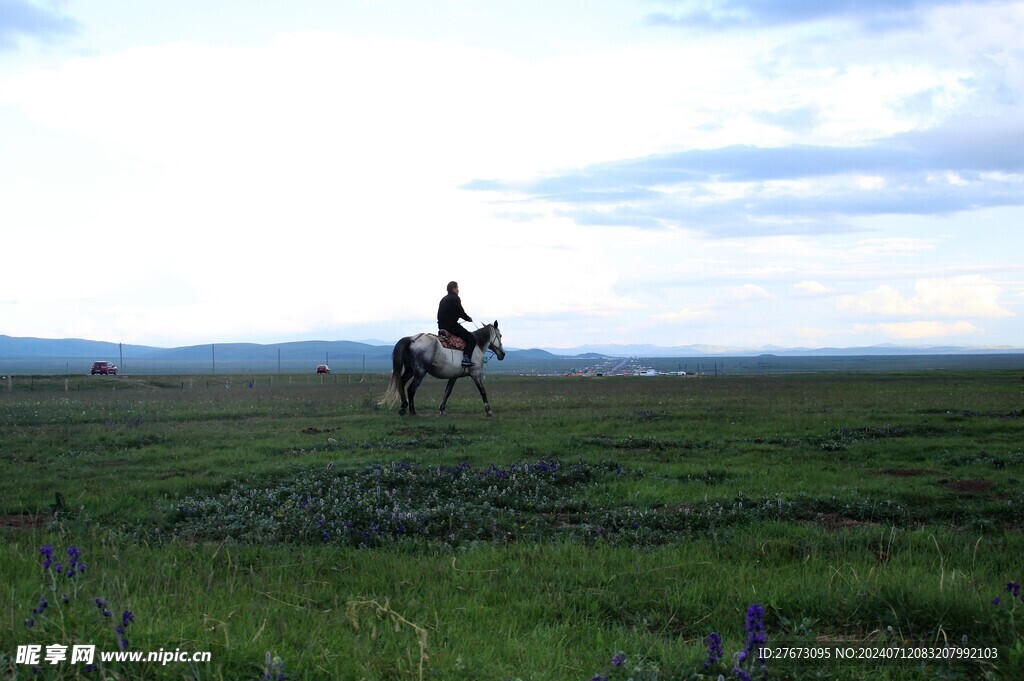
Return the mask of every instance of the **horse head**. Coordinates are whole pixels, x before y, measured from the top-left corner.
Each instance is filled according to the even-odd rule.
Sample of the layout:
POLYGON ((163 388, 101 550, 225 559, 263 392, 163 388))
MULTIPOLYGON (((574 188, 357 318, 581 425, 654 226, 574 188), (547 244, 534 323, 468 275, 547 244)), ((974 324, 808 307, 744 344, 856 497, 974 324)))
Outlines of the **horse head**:
POLYGON ((502 345, 502 340, 501 333, 498 327, 498 322, 496 319, 491 326, 490 339, 487 346, 495 353, 499 361, 504 359, 505 355, 502 345))

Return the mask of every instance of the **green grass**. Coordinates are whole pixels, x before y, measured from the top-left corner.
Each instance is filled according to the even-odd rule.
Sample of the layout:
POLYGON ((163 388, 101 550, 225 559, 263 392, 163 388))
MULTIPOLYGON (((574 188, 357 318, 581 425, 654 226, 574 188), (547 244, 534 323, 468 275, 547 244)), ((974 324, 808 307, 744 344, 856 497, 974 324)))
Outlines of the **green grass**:
MULTIPOLYGON (((590 679, 599 672, 611 678, 732 678, 732 654, 744 648, 746 609, 762 603, 769 644, 829 646, 962 644, 998 648, 999 658, 969 664, 841 661, 768 664, 769 678, 1018 678, 1024 673, 1024 604, 1002 590, 1024 576, 1024 410, 1024 382, 1008 371, 915 374, 817 374, 700 378, 487 378, 495 418, 485 419, 477 391, 459 384, 443 420, 430 413, 440 400, 444 382, 427 381, 418 395, 422 416, 402 418, 374 407, 384 382, 257 380, 124 377, 65 390, 63 379, 34 378, 30 389, 0 394, 0 544, 0 568, 4 578, 0 663, 13 678, 34 678, 30 666, 13 664, 17 645, 81 642, 116 651, 115 619, 127 608, 136 618, 127 629, 130 650, 209 650, 211 663, 108 664, 105 678, 257 679, 265 674, 267 652, 291 679, 590 679), (89 569, 69 579, 40 567, 39 547, 79 547, 89 569), (714 630, 724 638, 725 661, 706 669, 704 638, 714 630), (108 601, 113 618, 104 618, 94 599, 108 601), (609 662, 620 650, 628 661, 620 669, 609 662), (43 595, 50 605, 34 616, 43 595)), ((74 678, 82 666, 65 663, 42 670, 51 678, 74 678)))

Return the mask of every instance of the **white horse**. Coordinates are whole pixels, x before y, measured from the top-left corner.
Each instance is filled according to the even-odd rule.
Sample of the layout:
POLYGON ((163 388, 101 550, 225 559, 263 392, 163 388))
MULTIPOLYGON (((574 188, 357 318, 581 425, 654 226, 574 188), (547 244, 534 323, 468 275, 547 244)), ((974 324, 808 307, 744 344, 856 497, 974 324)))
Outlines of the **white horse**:
POLYGON ((473 367, 461 367, 463 351, 443 347, 436 334, 424 333, 402 338, 395 346, 392 353, 393 369, 387 391, 377 404, 392 407, 400 401, 399 413, 403 416, 408 408, 409 415, 415 415, 414 394, 427 373, 435 377, 448 379, 443 400, 439 408, 441 416, 445 413, 446 405, 455 383, 461 377, 470 376, 480 392, 487 416, 493 416, 482 381, 482 371, 484 355, 487 350, 492 350, 500 361, 506 356, 502 346, 501 334, 496 321, 473 332, 476 343, 471 355, 473 367), (405 386, 412 379, 407 392, 405 386))

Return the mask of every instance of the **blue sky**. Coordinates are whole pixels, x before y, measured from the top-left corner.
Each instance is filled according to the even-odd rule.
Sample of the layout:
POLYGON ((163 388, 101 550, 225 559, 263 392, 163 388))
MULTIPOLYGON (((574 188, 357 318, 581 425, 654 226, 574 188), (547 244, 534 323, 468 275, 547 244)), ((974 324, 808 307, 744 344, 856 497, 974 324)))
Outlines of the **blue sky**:
POLYGON ((413 1, 176 2, 166 3, 0 0, 0 219, 5 247, 0 274, 0 335, 85 338, 165 346, 228 341, 271 342, 317 338, 390 340, 434 327, 433 315, 448 279, 460 281, 464 305, 479 323, 500 319, 509 346, 565 348, 594 343, 702 344, 731 347, 905 345, 1024 346, 1024 2, 895 0, 779 3, 765 0, 413 1))

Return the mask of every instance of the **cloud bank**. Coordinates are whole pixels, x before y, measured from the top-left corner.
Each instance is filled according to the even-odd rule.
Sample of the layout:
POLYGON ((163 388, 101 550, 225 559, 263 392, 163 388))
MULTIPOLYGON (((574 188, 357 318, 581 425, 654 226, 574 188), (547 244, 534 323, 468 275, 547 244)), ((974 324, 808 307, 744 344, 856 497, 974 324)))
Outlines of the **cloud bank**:
POLYGON ((576 171, 523 182, 478 179, 463 186, 468 190, 500 192, 522 203, 551 205, 554 211, 584 225, 616 225, 647 228, 678 227, 716 236, 829 233, 847 230, 850 217, 899 214, 940 215, 991 207, 1024 205, 1024 124, 1007 125, 1003 120, 970 119, 951 122, 941 128, 906 133, 860 146, 846 147, 804 145, 764 148, 744 145, 704 150, 693 150, 597 164, 576 171))

